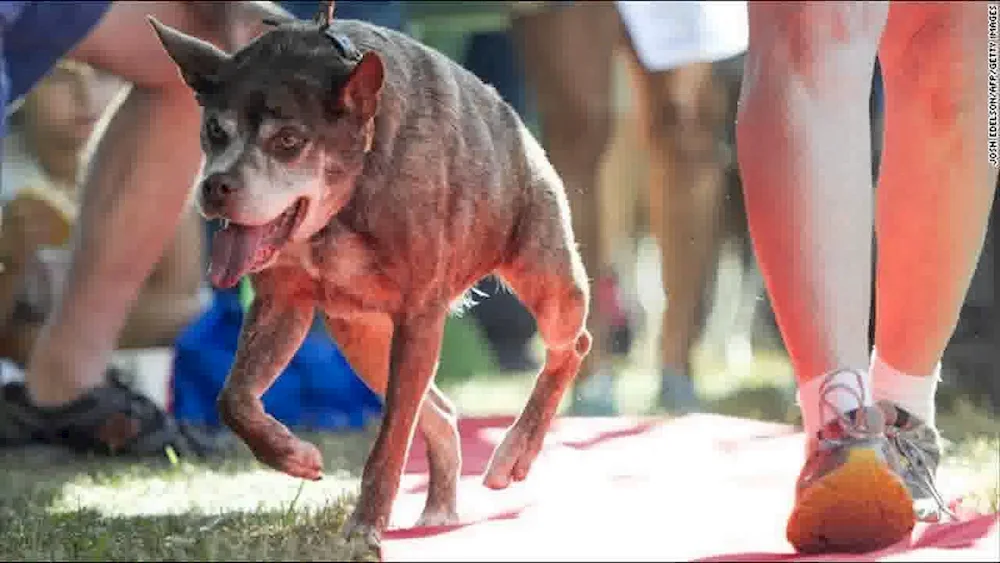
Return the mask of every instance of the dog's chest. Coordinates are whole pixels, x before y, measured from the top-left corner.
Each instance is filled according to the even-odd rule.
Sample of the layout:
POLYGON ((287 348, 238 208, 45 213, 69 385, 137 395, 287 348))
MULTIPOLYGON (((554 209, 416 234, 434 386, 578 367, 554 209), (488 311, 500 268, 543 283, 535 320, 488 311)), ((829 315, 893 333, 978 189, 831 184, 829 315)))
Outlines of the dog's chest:
POLYGON ((319 287, 319 306, 328 315, 334 317, 348 317, 356 314, 370 312, 391 312, 398 308, 401 298, 399 288, 385 273, 376 254, 361 236, 342 230, 297 248, 285 259, 294 261, 319 287))

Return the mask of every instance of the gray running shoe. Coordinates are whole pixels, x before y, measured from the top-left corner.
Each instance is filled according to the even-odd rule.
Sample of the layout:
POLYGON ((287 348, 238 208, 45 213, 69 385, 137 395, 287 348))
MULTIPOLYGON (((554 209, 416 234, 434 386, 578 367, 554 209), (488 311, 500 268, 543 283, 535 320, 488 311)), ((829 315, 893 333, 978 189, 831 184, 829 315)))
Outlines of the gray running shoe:
POLYGON ((886 548, 907 537, 915 525, 912 496, 900 475, 903 466, 897 450, 886 436, 885 419, 878 407, 864 407, 864 397, 850 389, 833 383, 833 375, 843 371, 827 375, 820 393, 821 412, 836 413, 835 418, 814 436, 808 437, 808 456, 797 483, 794 507, 787 524, 786 537, 800 553, 862 553, 886 548), (857 408, 846 413, 839 412, 828 398, 834 389, 857 395, 857 408))
POLYGON ((886 435, 902 462, 900 473, 913 498, 916 518, 923 522, 939 522, 947 518, 957 519, 940 493, 936 484, 936 473, 941 460, 941 439, 937 430, 901 408, 891 403, 883 401, 878 405, 886 420, 886 435))

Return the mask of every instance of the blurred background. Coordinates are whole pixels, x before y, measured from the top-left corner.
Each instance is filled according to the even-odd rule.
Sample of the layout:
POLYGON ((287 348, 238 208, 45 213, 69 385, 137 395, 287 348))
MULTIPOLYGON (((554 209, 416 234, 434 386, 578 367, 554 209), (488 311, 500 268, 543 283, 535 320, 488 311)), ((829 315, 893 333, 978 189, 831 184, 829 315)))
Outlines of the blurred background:
MULTIPOLYGON (((569 190, 575 229, 594 288, 592 327, 598 344, 562 412, 581 415, 680 413, 701 410, 795 422, 793 378, 748 239, 732 129, 741 78, 745 31, 728 32, 695 48, 685 44, 682 9, 673 20, 648 6, 699 3, 344 1, 337 1, 337 18, 362 19, 401 31, 439 50, 495 88, 513 106, 544 145, 569 190)), ((11 134, 4 138, 0 253, 5 259, 0 277, 0 380, 17 380, 65 268, 66 246, 79 202, 79 178, 87 163, 92 132, 100 129, 128 85, 77 63, 65 62, 11 109, 11 134)), ((121 339, 115 362, 125 378, 183 419, 215 424, 214 397, 231 362, 242 313, 253 292, 247 284, 227 293, 210 289, 204 277, 208 227, 191 211, 145 287, 121 339)), ((449 321, 437 382, 465 414, 515 414, 526 399, 542 355, 532 317, 489 278, 479 285, 478 305, 449 321)), ((330 429, 360 426, 380 408, 321 330, 316 332, 264 401, 275 416, 290 423, 330 429)), ((991 233, 946 360, 942 405, 972 405, 992 419, 1000 401, 993 288, 993 237, 991 233)), ((877 77, 871 101, 875 164, 877 169, 881 95, 877 77)), ((745 26, 745 5, 735 1, 717 20, 745 26)), ((300 17, 311 18, 317 2, 281 2, 300 17)))

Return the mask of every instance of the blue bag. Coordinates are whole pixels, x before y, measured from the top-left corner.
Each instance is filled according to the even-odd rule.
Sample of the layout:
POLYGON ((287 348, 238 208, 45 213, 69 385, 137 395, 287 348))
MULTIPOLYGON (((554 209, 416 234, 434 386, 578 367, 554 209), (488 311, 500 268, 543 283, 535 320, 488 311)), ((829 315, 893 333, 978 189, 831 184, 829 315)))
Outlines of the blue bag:
MULTIPOLYGON (((290 427, 312 430, 336 430, 360 428, 381 413, 381 399, 360 380, 330 337, 322 330, 312 330, 284 372, 263 396, 263 403, 268 413, 290 427)), ((216 427, 220 425, 215 403, 234 358, 244 313, 237 291, 215 291, 211 307, 179 336, 176 347, 171 388, 171 411, 178 420, 216 427)))

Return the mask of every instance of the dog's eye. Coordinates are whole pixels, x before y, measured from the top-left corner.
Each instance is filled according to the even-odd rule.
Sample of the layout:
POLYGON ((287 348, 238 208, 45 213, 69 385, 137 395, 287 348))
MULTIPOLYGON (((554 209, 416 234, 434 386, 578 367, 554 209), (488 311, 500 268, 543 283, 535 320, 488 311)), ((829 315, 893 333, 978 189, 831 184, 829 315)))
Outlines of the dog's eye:
POLYGON ((285 129, 273 136, 270 142, 270 146, 272 151, 285 156, 292 156, 304 145, 305 141, 303 136, 292 130, 285 129))
POLYGON ((212 144, 219 145, 225 143, 227 139, 227 134, 220 124, 217 119, 213 117, 206 122, 205 131, 207 138, 212 144))

